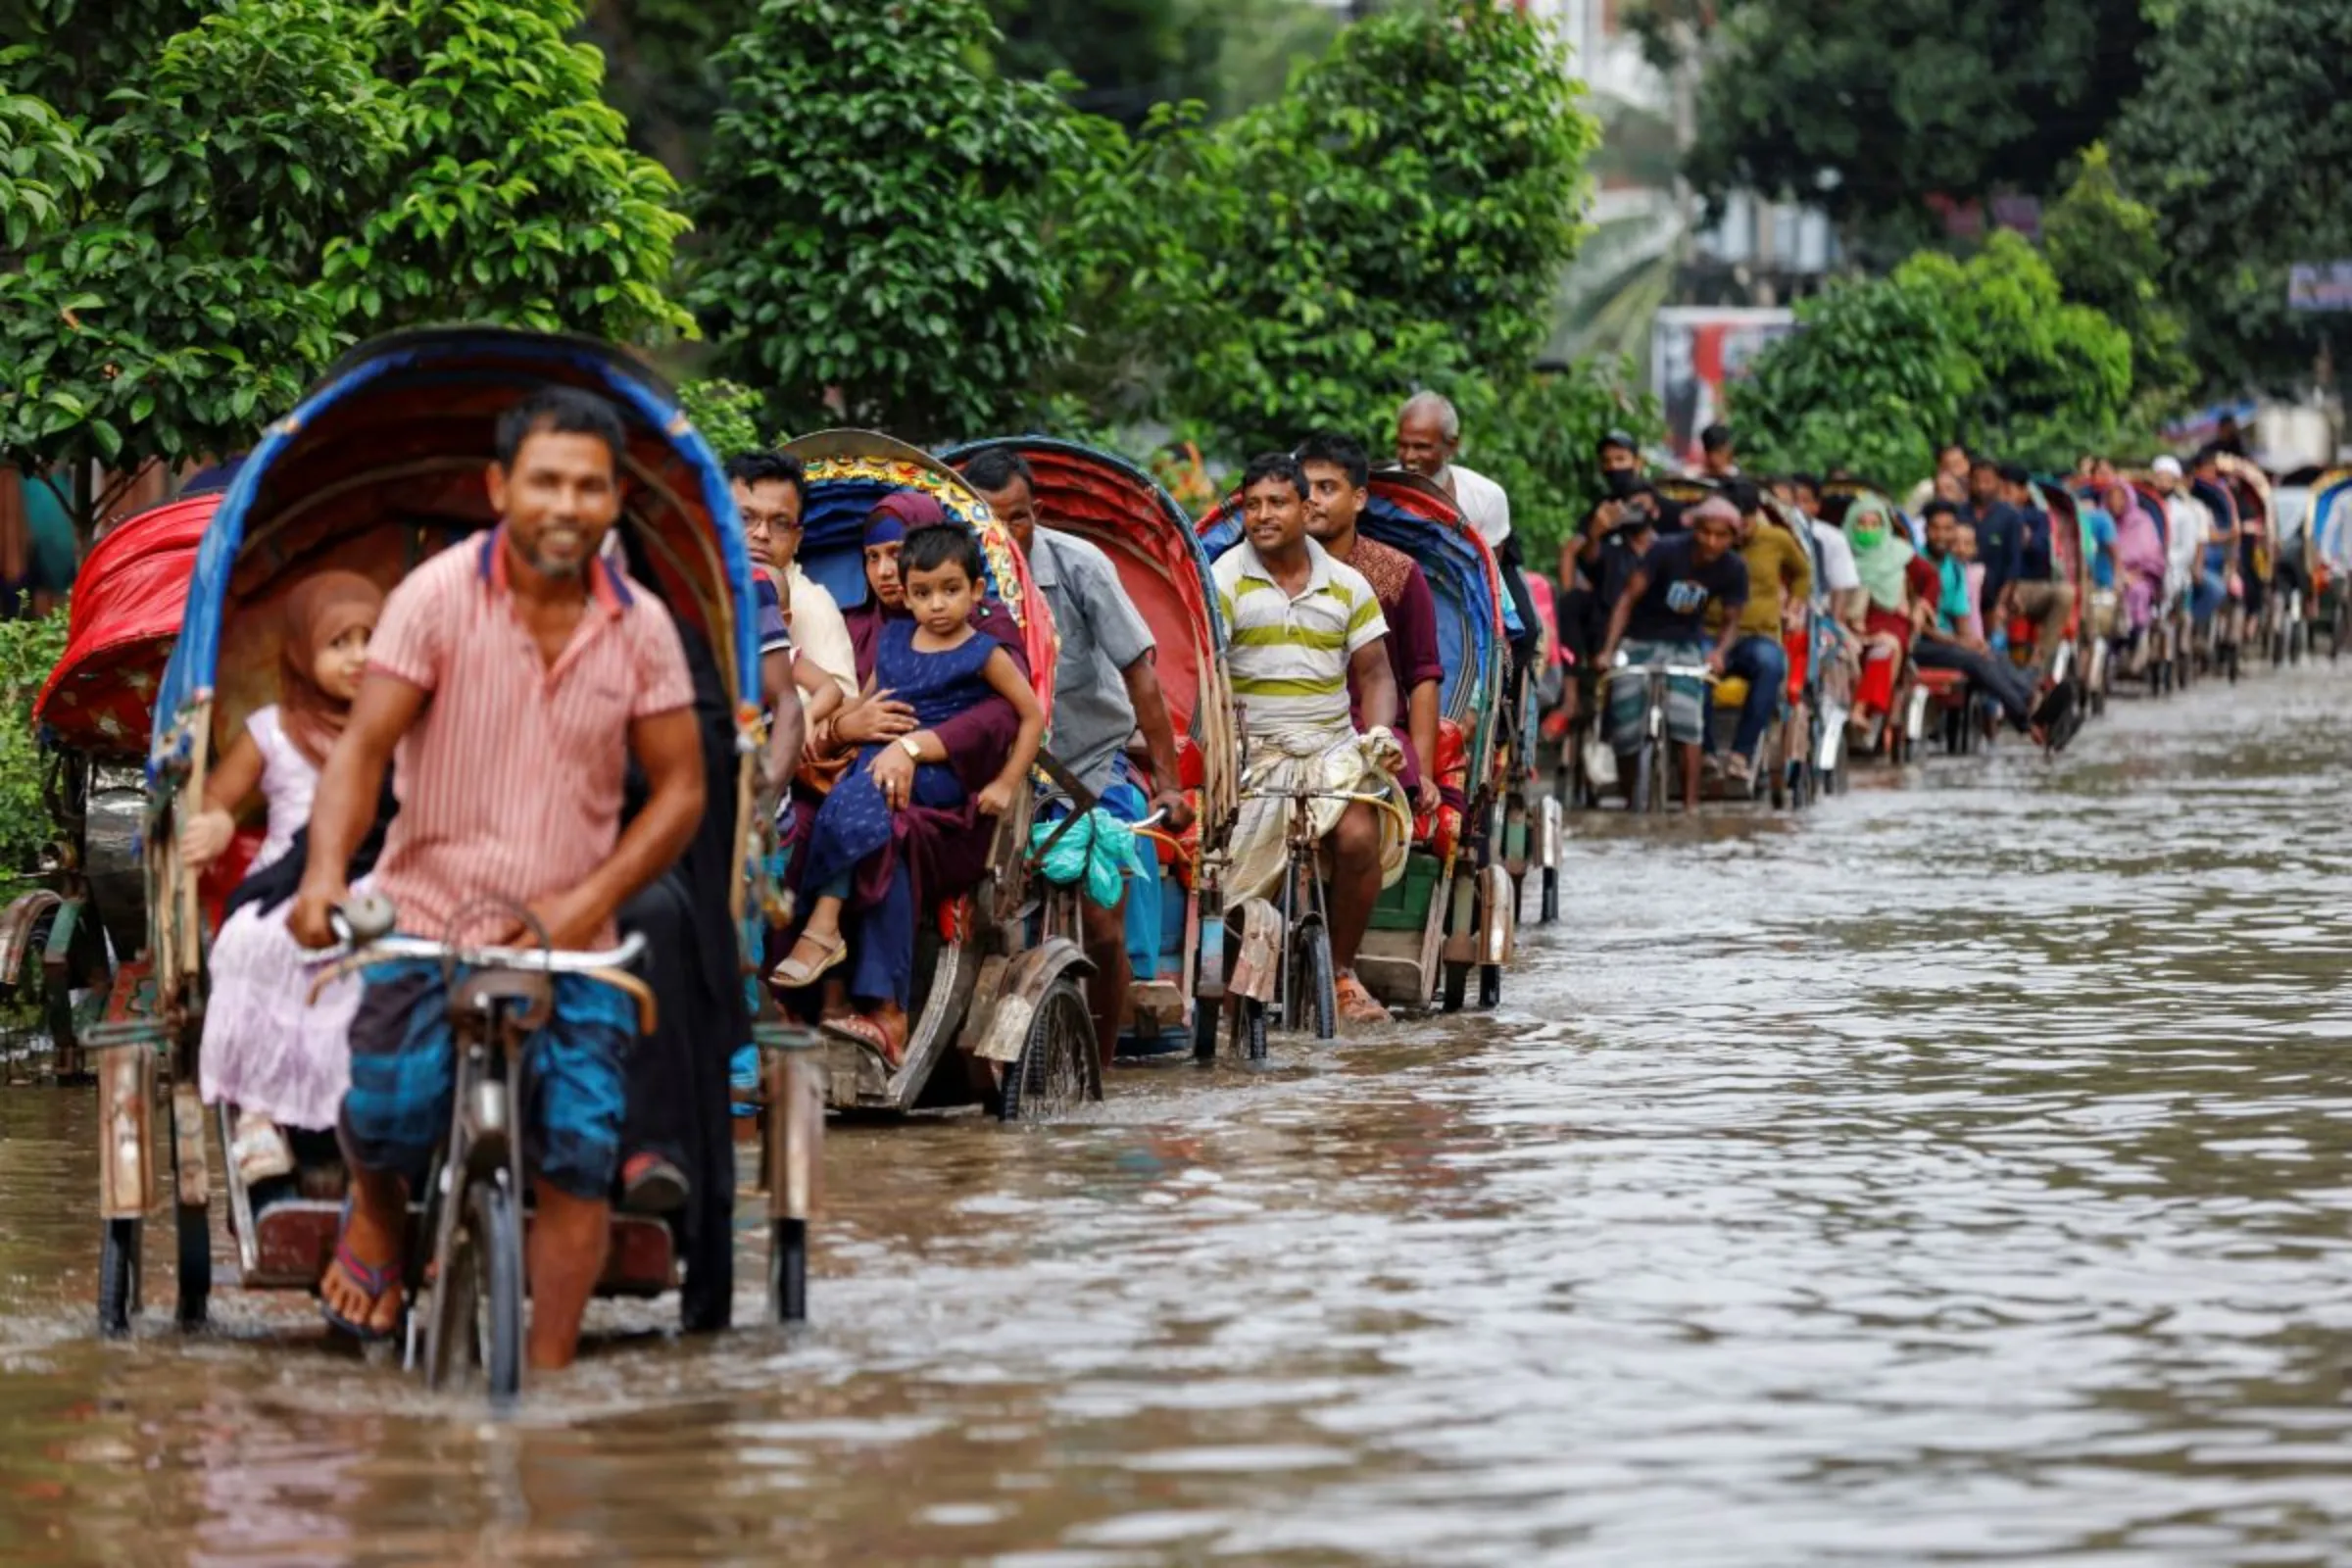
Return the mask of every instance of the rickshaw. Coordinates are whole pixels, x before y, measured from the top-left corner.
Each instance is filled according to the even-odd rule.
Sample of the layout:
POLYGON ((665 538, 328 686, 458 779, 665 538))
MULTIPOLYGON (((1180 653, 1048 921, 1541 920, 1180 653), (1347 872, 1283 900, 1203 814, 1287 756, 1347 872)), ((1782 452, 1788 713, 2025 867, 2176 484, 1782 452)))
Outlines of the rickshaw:
POLYGON ((1380 469, 1371 475, 1368 504, 1357 522, 1365 536, 1407 554, 1422 565, 1438 609, 1440 657, 1446 673, 1441 690, 1438 758, 1424 762, 1466 802, 1457 819, 1445 806, 1426 826, 1418 820, 1404 874, 1377 902, 1356 968, 1367 989, 1391 1006, 1426 1007, 1442 987, 1446 1011, 1463 1006, 1474 968, 1482 1007, 1499 1003, 1501 972, 1513 955, 1520 887, 1529 868, 1556 878, 1561 834, 1556 797, 1528 788, 1534 726, 1529 712, 1510 710, 1509 641, 1515 625, 1498 563, 1445 491, 1422 477, 1400 469, 1380 469))
MULTIPOLYGON (((705 725, 707 758, 736 788, 713 796, 703 831, 720 846, 719 885, 698 890, 724 910, 762 897, 756 787, 763 744, 752 581, 744 540, 718 465, 661 379, 623 351, 583 339, 463 326, 399 333, 357 348, 259 441, 203 534, 177 641, 157 692, 142 829, 155 998, 151 1013, 92 1031, 99 1085, 100 1330, 122 1335, 140 1306, 144 1222, 159 1179, 174 1215, 179 1324, 205 1321, 212 1272, 208 1215, 213 1193, 196 1071, 207 992, 207 929, 197 882, 175 853, 179 823, 199 805, 215 748, 275 692, 281 599, 302 576, 330 565, 393 584, 426 557, 493 522, 483 481, 501 411, 551 382, 593 391, 618 410, 628 433, 620 541, 633 580, 669 607, 692 661, 724 692, 723 712, 705 725), (149 1131, 159 1076, 169 1081, 162 1140, 149 1131)), ((479 964, 452 988, 460 1081, 442 1163, 415 1195, 408 1248, 409 1358, 434 1387, 478 1375, 495 1401, 518 1392, 524 1294, 519 1142, 506 1134, 509 1110, 526 1091, 513 1054, 499 1054, 569 956, 535 950, 471 954, 410 937, 386 939, 479 964)), ((237 1278, 246 1288, 315 1291, 337 1244, 342 1171, 297 1142, 298 1176, 249 1189, 232 1163, 224 1176, 237 1278)), ((771 1310, 797 1316, 817 1151, 813 1059, 803 1035, 765 1026, 766 1142, 771 1310)), ((602 1294, 652 1298, 676 1287, 683 1259, 688 1293, 733 1266, 729 1227, 705 1228, 685 1255, 668 1220, 615 1211, 602 1294)), ((651 989, 620 976, 639 995, 641 1028, 655 1025, 651 989)), ((355 949, 353 962, 402 948, 355 949)))
MULTIPOLYGON (((2077 659, 2083 628, 2090 617, 2092 578, 2087 562, 2080 505, 2073 493, 2058 481, 2036 478, 2032 481, 2032 498, 2050 518, 2053 569, 2057 579, 2069 585, 2072 597, 2063 633, 2045 676, 2053 684, 2072 682, 2077 688, 2077 712, 2088 711, 2082 700, 2086 692, 2085 666, 2077 659)), ((2007 627, 2010 659, 2021 667, 2033 661, 2035 631, 2031 621, 2019 615, 2007 627)))
MULTIPOLYGON (((1043 882, 1033 875, 1029 832, 1035 802, 1025 799, 997 823, 980 883, 918 913, 908 1038, 896 1067, 862 1035, 820 1026, 827 1102, 836 1111, 892 1115, 979 1104, 1005 1120, 1046 1118, 1102 1096, 1101 1064, 1083 982, 1089 970, 1081 945, 1060 935, 1030 944, 1025 930, 1043 882)), ((798 564, 848 613, 871 597, 863 564, 863 522, 876 504, 894 491, 914 490, 937 501, 952 521, 972 530, 981 544, 987 599, 1012 616, 1034 689, 1051 715, 1056 652, 1050 612, 1004 524, 952 466, 876 431, 833 430, 801 437, 784 449, 807 466, 804 530, 798 564)))
POLYGON ((2307 569, 2312 579, 2315 609, 2314 629, 2328 636, 2330 662, 2337 661, 2352 638, 2352 469, 2338 468, 2317 477, 2312 485, 2312 497, 2305 525, 2307 569))
MULTIPOLYGON (((1464 804, 1416 820, 1403 875, 1377 900, 1356 964, 1356 975, 1383 1004, 1422 1009, 1442 995, 1448 1011, 1464 1005, 1475 969, 1483 1005, 1499 1001, 1501 971, 1513 952, 1516 890, 1499 855, 1507 818, 1510 755, 1504 736, 1509 653, 1501 580, 1494 557, 1443 490, 1414 474, 1384 468, 1373 472, 1357 526, 1364 536, 1408 554, 1423 567, 1438 609, 1440 656, 1446 674, 1441 693, 1438 756, 1423 761, 1464 804)), ((1265 900, 1245 900, 1235 914, 1242 955, 1230 983, 1246 1033, 1252 1009, 1266 1009, 1310 1024, 1323 1039, 1335 1031, 1318 1012, 1328 961, 1316 949, 1322 932, 1289 930, 1280 910, 1265 900), (1291 1004, 1301 995, 1308 1004, 1303 1021, 1291 1004)), ((1241 540, 1239 502, 1231 498, 1198 527, 1212 559, 1241 540)))
MULTIPOLYGON (((2149 696, 2168 695, 2193 682, 2195 672, 2187 588, 2172 584, 2169 569, 2167 590, 2141 642, 2134 650, 2131 665, 2121 672, 2122 678, 2138 678, 2149 696)), ((2170 560, 2174 534, 2173 516, 2166 498, 2148 471, 2133 471, 2121 476, 2135 504, 2152 517, 2170 560)))
POLYGON ((180 626, 198 541, 220 500, 218 492, 183 497, 120 522, 88 552, 71 601, 67 646, 32 705, 45 760, 44 802, 60 833, 45 886, 24 893, 0 912, 0 986, 21 997, 30 989, 28 962, 38 955, 38 990, 57 1079, 76 1082, 86 1077, 82 1036, 96 1023, 152 1005, 144 961, 147 916, 137 841, 145 806, 143 767, 155 693, 180 626))
MULTIPOLYGON (((1825 738, 1819 756, 1834 760, 1822 769, 1841 788, 1847 755, 1880 759, 1897 766, 1914 760, 1930 722, 1931 707, 1943 715, 1937 722, 1949 726, 1951 710, 1967 710, 1966 678, 1955 671, 1922 668, 1907 656, 1865 649, 1856 689, 1858 709, 1865 691, 1876 701, 1883 685, 1885 706, 1882 719, 1859 752, 1825 738)), ((1858 503, 1874 503, 1917 549, 1921 530, 1881 489, 1855 479, 1827 480, 1821 489, 1823 521, 1840 528, 1858 503)))
POLYGON ((2273 483, 2267 472, 2251 461, 2224 453, 2219 456, 2220 469, 2239 514, 2242 531, 2237 563, 2246 582, 2245 619, 2241 640, 2255 640, 2275 667, 2298 659, 2304 639, 2305 596, 2301 570, 2285 552, 2273 483))
POLYGON ((1146 932, 1131 918, 1128 950, 1134 968, 1121 1049, 1140 1055, 1160 1054, 1171 1041, 1213 1058, 1225 992, 1225 912, 1220 874, 1239 801, 1240 736, 1224 662, 1227 636, 1206 557, 1185 509, 1150 475, 1119 458, 1072 443, 1033 436, 967 444, 944 455, 958 470, 982 447, 1015 450, 1030 467, 1040 512, 1050 527, 1090 541, 1108 557, 1126 593, 1154 635, 1154 669, 1178 742, 1180 784, 1194 803, 1196 825, 1181 837, 1152 831, 1158 881, 1158 929, 1146 932))

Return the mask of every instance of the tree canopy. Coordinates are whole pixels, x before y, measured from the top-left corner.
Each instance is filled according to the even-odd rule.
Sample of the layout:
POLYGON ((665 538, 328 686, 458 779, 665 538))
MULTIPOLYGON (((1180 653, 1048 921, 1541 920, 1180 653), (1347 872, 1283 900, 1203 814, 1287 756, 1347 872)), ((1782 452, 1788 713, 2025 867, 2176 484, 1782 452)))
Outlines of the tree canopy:
POLYGON ((2341 89, 2341 64, 2352 57, 2352 7, 2286 0, 2172 0, 2160 10, 2145 84, 2115 128, 2116 157, 2129 186, 2156 212, 2168 290, 2189 318, 2197 360, 2208 376, 2243 386, 2295 382, 2309 369, 2323 325, 2286 309, 2289 264, 2352 258, 2352 102, 2341 89))
MULTIPOLYGON (((657 166, 623 149, 619 118, 600 101, 597 57, 565 39, 579 18, 567 0, 464 0, 413 12, 336 0, 249 0, 202 6, 148 0, 97 9, 76 0, 13 0, 0 5, 0 36, 28 41, 0 52, 0 134, 13 148, 0 193, 0 459, 29 469, 103 465, 127 477, 150 460, 177 461, 240 450, 352 337, 399 322, 461 318, 575 328, 630 340, 673 330, 686 319, 662 294, 683 220, 669 209, 670 186, 657 166)), ((77 526, 86 534, 110 498, 77 488, 77 526)))

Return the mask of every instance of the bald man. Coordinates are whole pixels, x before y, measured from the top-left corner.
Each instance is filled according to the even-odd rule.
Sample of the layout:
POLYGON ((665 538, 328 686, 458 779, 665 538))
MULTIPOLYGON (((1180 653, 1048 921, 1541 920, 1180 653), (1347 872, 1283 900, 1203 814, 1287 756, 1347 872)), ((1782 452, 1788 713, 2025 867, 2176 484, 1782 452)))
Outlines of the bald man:
POLYGON ((1447 492, 1473 527, 1494 552, 1522 630, 1512 643, 1516 672, 1525 672, 1540 645, 1539 621, 1524 580, 1522 557, 1511 527, 1509 499, 1500 484, 1457 463, 1461 432, 1458 414, 1447 398, 1426 390, 1409 398, 1396 414, 1395 449, 1399 466, 1426 478, 1447 492))

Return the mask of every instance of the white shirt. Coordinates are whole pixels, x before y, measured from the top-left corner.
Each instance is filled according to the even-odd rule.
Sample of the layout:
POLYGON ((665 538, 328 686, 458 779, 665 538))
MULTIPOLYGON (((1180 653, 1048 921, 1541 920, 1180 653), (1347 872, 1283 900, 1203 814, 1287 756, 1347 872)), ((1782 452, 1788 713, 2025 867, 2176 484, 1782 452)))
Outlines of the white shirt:
POLYGON ((2186 589, 2197 573, 2203 550, 2214 530, 2214 518, 2205 504, 2185 492, 2179 492, 2167 499, 2168 530, 2168 593, 2177 593, 2186 589))
POLYGON ((1827 593, 1846 592, 1862 587, 1850 543, 1841 530, 1817 519, 1808 519, 1820 552, 1822 586, 1827 593))
POLYGON ((1458 464, 1452 464, 1440 475, 1439 483, 1449 491, 1465 517, 1492 549, 1498 552, 1511 532, 1510 507, 1506 492, 1494 481, 1458 464))
POLYGON ((787 569, 786 622, 797 654, 836 680, 847 699, 858 692, 854 646, 842 614, 830 594, 803 571, 796 560, 787 569))

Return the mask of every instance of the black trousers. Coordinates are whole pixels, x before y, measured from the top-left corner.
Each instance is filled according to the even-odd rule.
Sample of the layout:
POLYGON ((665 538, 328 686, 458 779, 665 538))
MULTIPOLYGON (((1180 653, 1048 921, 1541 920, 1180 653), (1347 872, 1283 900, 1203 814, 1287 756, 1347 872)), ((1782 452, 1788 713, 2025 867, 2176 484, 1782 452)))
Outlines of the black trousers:
POLYGON ((2032 671, 2013 665, 2004 658, 1955 644, 1920 637, 1912 650, 1915 662, 1924 667, 1953 669, 1965 673, 1973 684, 1997 700, 2014 728, 2026 730, 2037 702, 2037 686, 2032 671))

